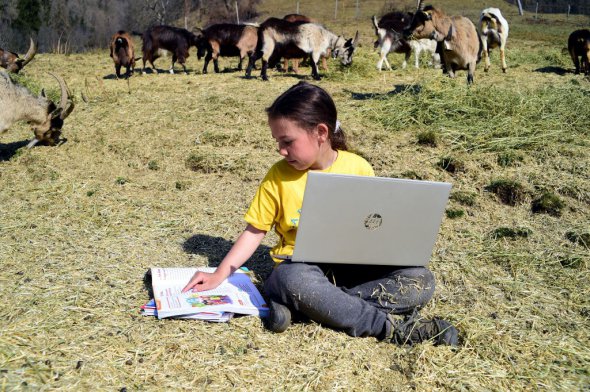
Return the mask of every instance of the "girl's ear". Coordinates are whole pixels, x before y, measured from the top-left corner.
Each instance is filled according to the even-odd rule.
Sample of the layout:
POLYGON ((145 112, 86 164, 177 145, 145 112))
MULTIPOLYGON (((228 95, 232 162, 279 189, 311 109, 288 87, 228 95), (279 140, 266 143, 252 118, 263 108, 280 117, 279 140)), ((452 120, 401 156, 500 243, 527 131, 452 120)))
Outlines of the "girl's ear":
POLYGON ((317 125, 317 131, 319 140, 323 142, 327 141, 329 138, 329 130, 326 124, 322 123, 321 123, 317 125))

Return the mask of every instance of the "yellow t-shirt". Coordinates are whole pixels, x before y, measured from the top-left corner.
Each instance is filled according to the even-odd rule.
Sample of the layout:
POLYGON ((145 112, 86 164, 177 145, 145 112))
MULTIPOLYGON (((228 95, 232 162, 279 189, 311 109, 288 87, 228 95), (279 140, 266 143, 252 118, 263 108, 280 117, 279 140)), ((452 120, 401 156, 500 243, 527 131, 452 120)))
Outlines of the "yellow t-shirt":
MULTIPOLYGON (((245 221, 260 230, 268 231, 274 226, 280 241, 271 249, 271 254, 292 255, 307 178, 307 171, 299 171, 290 166, 284 159, 273 165, 263 180, 245 216, 245 221)), ((370 164, 363 158, 350 152, 339 150, 337 158, 331 166, 320 172, 343 174, 374 176, 374 172, 370 164)))

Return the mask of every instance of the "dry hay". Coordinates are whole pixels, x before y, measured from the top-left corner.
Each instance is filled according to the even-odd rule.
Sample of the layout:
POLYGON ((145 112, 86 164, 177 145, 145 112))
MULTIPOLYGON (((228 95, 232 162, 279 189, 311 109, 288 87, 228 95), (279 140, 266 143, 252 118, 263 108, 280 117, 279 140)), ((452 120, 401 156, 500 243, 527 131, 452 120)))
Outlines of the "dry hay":
MULTIPOLYGON (((590 387, 588 249, 585 240, 590 226, 589 115, 590 85, 579 76, 533 71, 568 59, 548 41, 511 40, 506 76, 494 65, 487 75, 478 68, 474 87, 465 88, 464 72, 454 82, 427 68, 374 72, 377 55, 370 49, 373 35, 369 22, 363 24, 364 43, 350 71, 333 66, 321 85, 333 94, 354 149, 371 161, 378 175, 453 182, 453 195, 447 208, 465 213, 444 221, 431 263, 438 285, 434 299, 422 313, 444 317, 457 325, 464 341, 458 350, 424 344, 405 348, 348 336, 314 324, 298 324, 279 336, 265 331, 257 318, 237 318, 226 324, 142 318, 137 310, 148 298, 141 279, 150 266, 216 265, 245 225, 241 218, 267 168, 278 158, 266 124, 264 107, 299 78, 272 72, 270 83, 242 79, 241 73, 133 76, 128 83, 107 78, 114 70, 106 51, 64 56, 39 54, 21 77, 35 89, 45 85, 58 92, 47 72, 59 69, 77 97, 77 106, 65 126, 66 143, 58 147, 19 148, 33 133, 23 124, 1 135, 0 188, 0 320, 0 383, 3 389, 85 389, 322 390, 477 390, 582 389, 590 387), (524 185, 526 203, 503 205, 484 188, 497 178, 510 178, 524 185), (565 204, 560 217, 531 213, 530 201, 547 191, 555 192, 565 204), (438 165, 442 157, 460 158, 462 169, 450 174, 438 165), (437 143, 419 143, 420 132, 435 131, 437 143)), ((261 282, 271 269, 267 249, 275 241, 272 234, 248 264, 261 282)), ((199 71, 203 64, 190 57, 189 68, 199 71)), ((222 67, 235 67, 236 60, 222 60, 222 67)))

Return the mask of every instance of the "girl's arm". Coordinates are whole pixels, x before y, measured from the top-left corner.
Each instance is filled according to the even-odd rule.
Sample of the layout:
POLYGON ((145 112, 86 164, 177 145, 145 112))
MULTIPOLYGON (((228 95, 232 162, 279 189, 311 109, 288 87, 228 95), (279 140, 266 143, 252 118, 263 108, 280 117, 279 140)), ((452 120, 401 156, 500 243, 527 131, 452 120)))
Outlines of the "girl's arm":
POLYGON ((219 265, 214 273, 196 272, 187 285, 183 288, 182 293, 192 289, 195 291, 203 291, 213 289, 217 287, 232 273, 239 268, 249 259, 260 244, 267 231, 260 230, 249 224, 242 233, 219 265))

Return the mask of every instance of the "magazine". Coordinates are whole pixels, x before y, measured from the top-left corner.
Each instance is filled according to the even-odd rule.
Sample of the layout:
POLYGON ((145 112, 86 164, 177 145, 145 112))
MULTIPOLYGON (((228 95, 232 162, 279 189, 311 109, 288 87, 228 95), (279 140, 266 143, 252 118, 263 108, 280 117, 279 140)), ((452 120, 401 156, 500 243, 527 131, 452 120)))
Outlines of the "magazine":
MULTIPOLYGON (((233 317, 233 313, 229 312, 201 312, 193 314, 176 316, 174 318, 190 319, 194 319, 215 322, 227 322, 233 317)), ((158 316, 156 306, 156 302, 153 298, 150 301, 141 307, 141 314, 145 316, 158 316)))
POLYGON ((144 305, 142 313, 148 315, 152 314, 160 319, 171 317, 191 318, 212 321, 227 321, 231 318, 233 313, 249 315, 266 316, 269 308, 247 274, 243 271, 239 270, 231 275, 215 289, 199 292, 191 290, 185 293, 180 292, 195 273, 199 271, 212 273, 216 269, 211 267, 189 268, 156 268, 151 268, 152 284, 154 295, 154 303, 144 305))

